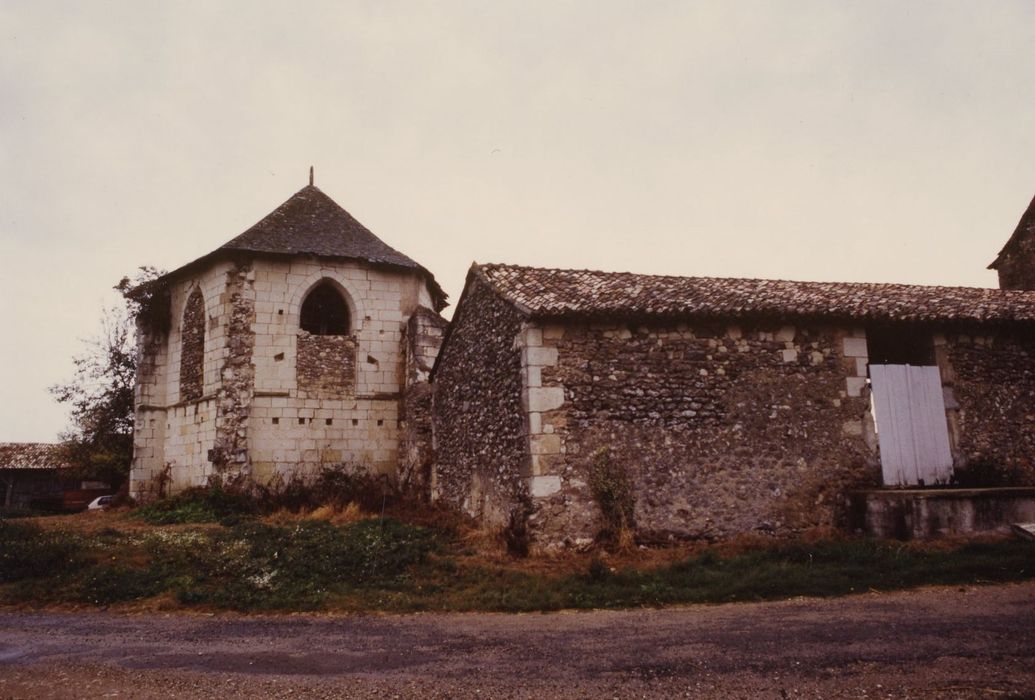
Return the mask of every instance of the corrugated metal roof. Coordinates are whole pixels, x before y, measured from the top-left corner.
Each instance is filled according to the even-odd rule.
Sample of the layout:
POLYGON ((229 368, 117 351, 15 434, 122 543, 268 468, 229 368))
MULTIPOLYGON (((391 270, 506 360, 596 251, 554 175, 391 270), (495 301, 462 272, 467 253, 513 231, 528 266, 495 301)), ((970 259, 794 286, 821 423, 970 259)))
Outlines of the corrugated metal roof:
POLYGON ((997 289, 866 283, 832 283, 753 279, 663 276, 583 270, 547 269, 498 264, 487 264, 473 267, 502 296, 534 317, 572 317, 688 316, 733 317, 761 316, 848 319, 876 322, 1035 322, 1035 292, 1005 291, 997 289))

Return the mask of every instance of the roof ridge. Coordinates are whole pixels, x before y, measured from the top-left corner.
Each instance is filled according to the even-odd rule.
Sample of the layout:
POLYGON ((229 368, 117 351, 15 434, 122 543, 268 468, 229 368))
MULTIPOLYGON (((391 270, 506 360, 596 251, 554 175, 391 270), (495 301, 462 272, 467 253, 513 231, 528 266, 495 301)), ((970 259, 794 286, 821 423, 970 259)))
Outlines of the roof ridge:
POLYGON ((802 318, 850 319, 869 322, 1002 322, 1035 324, 1035 292, 972 287, 855 282, 818 282, 748 278, 718 278, 607 272, 596 270, 570 270, 490 263, 476 267, 478 276, 484 276, 496 293, 531 316, 546 317, 590 316, 600 317, 677 316, 739 317, 760 315, 802 318))
POLYGON ((835 285, 865 287, 889 287, 935 289, 942 290, 978 290, 996 293, 1018 293, 1022 294, 1031 293, 1020 290, 1007 290, 991 287, 982 287, 959 285, 945 285, 896 282, 871 282, 799 280, 784 278, 685 275, 661 274, 657 273, 641 273, 625 271, 614 271, 580 268, 543 267, 500 263, 485 263, 479 267, 524 270, 557 273, 583 273, 614 276, 626 276, 656 279, 715 281, 729 281, 831 286, 835 285))

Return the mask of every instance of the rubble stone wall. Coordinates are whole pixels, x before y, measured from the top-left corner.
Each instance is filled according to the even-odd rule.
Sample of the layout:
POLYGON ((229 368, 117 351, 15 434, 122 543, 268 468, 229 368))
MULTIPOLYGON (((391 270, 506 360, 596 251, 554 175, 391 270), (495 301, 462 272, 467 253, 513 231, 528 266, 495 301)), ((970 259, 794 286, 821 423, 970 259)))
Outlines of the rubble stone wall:
POLYGON ((817 525, 834 525, 845 513, 845 491, 880 484, 866 382, 866 343, 863 331, 826 326, 754 324, 726 325, 699 323, 633 325, 618 323, 549 325, 525 331, 525 377, 532 461, 530 487, 535 509, 529 523, 539 546, 587 544, 602 528, 599 490, 594 494, 594 457, 604 450, 630 483, 635 535, 642 540, 696 537, 723 537, 750 531, 782 533, 817 525))
POLYGON ((432 404, 432 389, 428 379, 437 357, 448 322, 428 307, 419 307, 409 319, 406 328, 404 345, 405 349, 406 384, 402 405, 402 442, 400 450, 399 478, 400 486, 410 493, 424 497, 429 495, 433 457, 432 404))
POLYGON ((203 394, 204 384, 204 352, 206 319, 204 299, 200 289, 196 286, 188 296, 181 327, 182 346, 180 362, 180 382, 181 394, 184 401, 198 400, 203 394))
POLYGON ((947 333, 937 341, 945 355, 940 363, 949 406, 957 477, 974 486, 1035 486, 1035 335, 1004 332, 993 335, 947 333))
POLYGON ((999 287, 1002 289, 1035 291, 1035 234, 1029 230, 1010 251, 1004 254, 998 266, 999 287))
POLYGON ((353 395, 355 388, 356 358, 356 341, 352 336, 313 335, 299 329, 297 342, 296 376, 299 396, 303 398, 345 398, 353 395))
POLYGON ((522 520, 527 491, 528 461, 526 426, 522 403, 521 350, 516 342, 523 323, 522 316, 478 279, 472 281, 452 322, 448 343, 438 361, 433 384, 434 467, 432 497, 454 505, 492 526, 505 527, 516 512, 522 520))

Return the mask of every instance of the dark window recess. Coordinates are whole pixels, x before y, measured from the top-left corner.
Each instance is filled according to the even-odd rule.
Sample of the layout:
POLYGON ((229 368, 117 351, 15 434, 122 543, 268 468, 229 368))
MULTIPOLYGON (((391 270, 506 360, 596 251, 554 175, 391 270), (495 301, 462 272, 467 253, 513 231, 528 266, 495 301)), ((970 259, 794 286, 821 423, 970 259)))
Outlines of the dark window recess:
POLYGON ((886 364, 923 366, 936 365, 933 338, 931 331, 909 326, 878 326, 866 328, 868 357, 869 364, 888 365, 886 364))
POLYGON ((279 423, 279 417, 273 417, 272 420, 272 424, 274 425, 278 425, 279 423))
POLYGON ((298 420, 298 424, 301 425, 305 425, 305 418, 303 417, 299 417, 298 420))
POLYGON ((378 427, 379 426, 383 426, 384 425, 384 421, 383 419, 379 419, 377 422, 378 427))
POLYGON ((342 296, 335 286, 327 280, 318 284, 307 296, 303 302, 300 314, 300 328, 314 335, 347 335, 349 331, 349 316, 347 304, 342 296))
POLYGON ((359 419, 352 419, 352 425, 354 426, 358 426, 359 421, 357 420, 359 419))
POLYGON ((329 426, 333 425, 333 419, 329 418, 328 418, 326 419, 325 420, 325 425, 329 426))

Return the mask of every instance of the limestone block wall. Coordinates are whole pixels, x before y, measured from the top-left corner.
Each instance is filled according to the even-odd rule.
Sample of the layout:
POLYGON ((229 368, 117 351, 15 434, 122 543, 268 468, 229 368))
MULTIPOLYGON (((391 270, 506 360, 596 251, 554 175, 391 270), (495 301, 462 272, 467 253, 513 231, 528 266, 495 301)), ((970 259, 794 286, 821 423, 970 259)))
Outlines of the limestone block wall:
POLYGON ((141 376, 132 487, 141 498, 165 466, 170 465, 170 492, 205 483, 215 471, 251 474, 258 479, 316 469, 325 464, 351 463, 394 476, 399 462, 400 408, 405 376, 404 325, 422 302, 433 303, 425 283, 416 274, 345 261, 258 258, 217 264, 191 278, 176 281, 171 288, 171 324, 167 337, 144 350, 146 376, 141 376), (183 314, 187 296, 196 288, 204 295, 206 323, 202 397, 183 402, 179 385, 183 314), (305 294, 324 278, 336 284, 349 305, 351 325, 349 337, 310 336, 299 329, 299 313, 305 294))
POLYGON ((421 278, 401 271, 377 269, 357 262, 310 259, 262 260, 254 261, 256 309, 254 362, 256 383, 248 440, 253 473, 260 480, 276 474, 286 475, 296 471, 310 472, 326 464, 351 463, 395 477, 399 460, 400 408, 404 384, 403 328, 422 298, 431 298, 421 278), (306 294, 323 279, 331 280, 346 299, 350 313, 350 337, 312 336, 299 329, 299 313, 306 294))
POLYGON ((591 487, 595 457, 603 448, 630 483, 636 535, 645 540, 678 537, 721 537, 749 531, 786 532, 807 526, 834 524, 843 511, 846 490, 880 484, 866 382, 866 345, 863 331, 829 326, 753 324, 731 325, 696 322, 659 324, 577 324, 530 326, 522 332, 522 368, 531 468, 529 490, 534 508, 528 523, 538 546, 587 543, 601 528, 601 512, 591 487))
POLYGON ((170 315, 168 332, 160 336, 141 330, 138 340, 139 364, 136 397, 137 409, 134 428, 134 458, 131 470, 130 489, 135 498, 147 499, 160 473, 170 466, 171 489, 176 490, 204 483, 210 468, 208 453, 214 439, 216 422, 215 398, 220 382, 219 377, 227 349, 223 325, 227 301, 225 294, 227 277, 233 266, 225 262, 196 275, 179 281, 170 288, 170 315), (204 299, 204 325, 201 398, 185 402, 180 394, 181 362, 184 335, 184 314, 189 294, 199 289, 204 299))
POLYGON ((523 322, 522 316, 479 280, 472 280, 452 321, 448 341, 438 360, 433 383, 434 468, 432 474, 432 497, 453 505, 495 527, 505 527, 514 519, 523 523, 527 504, 528 450, 526 422, 522 404, 521 349, 517 342, 523 322))

